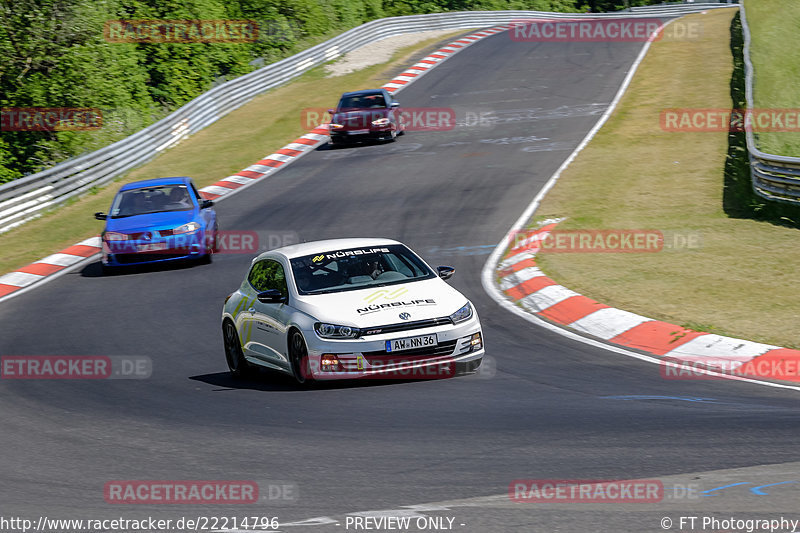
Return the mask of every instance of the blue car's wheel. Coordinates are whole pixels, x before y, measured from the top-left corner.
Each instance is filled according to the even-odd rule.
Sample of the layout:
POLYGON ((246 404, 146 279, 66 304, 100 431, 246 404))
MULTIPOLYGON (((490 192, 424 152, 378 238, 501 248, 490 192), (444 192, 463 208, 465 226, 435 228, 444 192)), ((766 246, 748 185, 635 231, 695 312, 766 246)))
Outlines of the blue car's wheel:
POLYGON ((204 247, 204 253, 200 259, 201 263, 206 264, 210 264, 213 259, 213 255, 217 250, 216 238, 218 234, 218 228, 215 228, 210 236, 206 232, 204 247))

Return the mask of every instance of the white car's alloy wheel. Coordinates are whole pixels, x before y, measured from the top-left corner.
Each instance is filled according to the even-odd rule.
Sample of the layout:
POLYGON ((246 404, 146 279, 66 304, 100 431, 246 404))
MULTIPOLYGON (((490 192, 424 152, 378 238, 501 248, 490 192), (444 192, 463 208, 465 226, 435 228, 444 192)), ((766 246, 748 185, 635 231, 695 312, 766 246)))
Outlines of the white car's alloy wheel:
POLYGON ((223 337, 225 350, 226 360, 231 373, 234 377, 239 378, 243 377, 249 374, 251 370, 250 364, 245 360, 239 340, 238 334, 234 325, 231 321, 227 320, 224 324, 223 329, 223 337))

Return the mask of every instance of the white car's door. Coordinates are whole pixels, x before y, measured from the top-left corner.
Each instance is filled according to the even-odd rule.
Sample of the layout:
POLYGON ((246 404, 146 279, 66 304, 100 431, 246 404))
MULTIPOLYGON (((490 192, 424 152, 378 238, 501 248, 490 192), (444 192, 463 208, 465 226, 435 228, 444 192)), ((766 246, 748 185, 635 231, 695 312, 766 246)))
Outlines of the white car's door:
MULTIPOLYGON (((250 340, 247 348, 253 356, 271 364, 286 368, 290 368, 286 354, 287 323, 290 314, 287 302, 265 303, 255 299, 245 312, 249 315, 252 322, 250 340)), ((275 289, 286 297, 288 290, 283 266, 278 261, 271 259, 264 259, 254 264, 247 279, 257 293, 275 289)))

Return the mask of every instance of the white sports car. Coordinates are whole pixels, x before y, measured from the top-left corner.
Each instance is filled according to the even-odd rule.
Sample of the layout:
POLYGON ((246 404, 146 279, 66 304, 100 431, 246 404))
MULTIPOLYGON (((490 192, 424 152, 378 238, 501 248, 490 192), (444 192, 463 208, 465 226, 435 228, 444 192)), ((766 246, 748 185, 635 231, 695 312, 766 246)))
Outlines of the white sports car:
POLYGON ((222 315, 222 328, 227 362, 232 374, 240 378, 258 365, 292 374, 299 383, 325 379, 377 378, 410 379, 450 376, 454 369, 470 371, 479 368, 484 352, 480 322, 472 304, 460 293, 445 282, 456 270, 442 265, 435 271, 405 245, 388 239, 337 239, 299 244, 268 251, 256 257, 239 289, 226 298, 222 315))

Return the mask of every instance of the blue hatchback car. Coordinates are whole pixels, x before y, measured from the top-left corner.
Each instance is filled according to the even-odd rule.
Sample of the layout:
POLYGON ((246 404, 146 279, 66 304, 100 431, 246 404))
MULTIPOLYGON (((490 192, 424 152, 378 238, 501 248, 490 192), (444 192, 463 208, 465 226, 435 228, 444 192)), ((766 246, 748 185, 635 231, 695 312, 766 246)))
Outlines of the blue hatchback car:
POLYGON ((106 222, 102 237, 102 263, 104 270, 119 266, 187 259, 195 259, 210 262, 215 249, 218 224, 213 201, 202 198, 192 180, 187 177, 168 177, 135 182, 123 186, 114 198, 109 214, 95 212, 95 218, 106 222))

